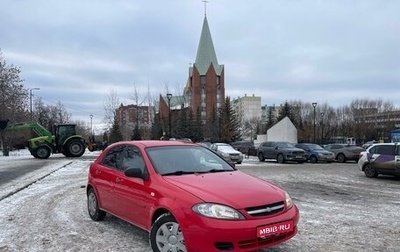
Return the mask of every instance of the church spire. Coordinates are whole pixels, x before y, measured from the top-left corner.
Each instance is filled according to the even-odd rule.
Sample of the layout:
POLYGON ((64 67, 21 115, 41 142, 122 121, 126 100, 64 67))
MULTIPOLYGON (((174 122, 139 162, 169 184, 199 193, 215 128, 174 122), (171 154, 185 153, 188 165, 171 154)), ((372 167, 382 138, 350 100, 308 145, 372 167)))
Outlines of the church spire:
POLYGON ((204 18, 202 30, 196 58, 195 65, 198 70, 200 75, 206 75, 207 72, 211 64, 213 65, 217 75, 220 75, 223 67, 218 64, 218 62, 215 51, 211 35, 208 24, 206 15, 204 18))

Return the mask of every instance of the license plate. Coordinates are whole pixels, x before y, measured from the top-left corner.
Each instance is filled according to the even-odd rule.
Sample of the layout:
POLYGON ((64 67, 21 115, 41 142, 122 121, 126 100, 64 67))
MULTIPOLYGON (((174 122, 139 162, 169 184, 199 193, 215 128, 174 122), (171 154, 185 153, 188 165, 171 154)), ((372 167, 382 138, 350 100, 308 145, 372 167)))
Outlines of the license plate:
POLYGON ((301 156, 296 156, 297 159, 301 159, 303 157, 301 156))
POLYGON ((263 237, 277 234, 289 232, 293 231, 294 228, 292 219, 291 221, 282 222, 264 226, 257 227, 257 237, 263 237))

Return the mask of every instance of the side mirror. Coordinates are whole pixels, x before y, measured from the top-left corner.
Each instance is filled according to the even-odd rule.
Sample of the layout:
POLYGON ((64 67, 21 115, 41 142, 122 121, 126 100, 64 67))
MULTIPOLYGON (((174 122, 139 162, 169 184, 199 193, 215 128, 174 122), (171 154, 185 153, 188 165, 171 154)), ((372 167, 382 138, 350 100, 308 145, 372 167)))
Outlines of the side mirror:
POLYGON ((146 180, 148 179, 148 175, 142 172, 143 171, 139 168, 129 168, 124 171, 125 176, 130 177, 140 178, 144 180, 146 180))

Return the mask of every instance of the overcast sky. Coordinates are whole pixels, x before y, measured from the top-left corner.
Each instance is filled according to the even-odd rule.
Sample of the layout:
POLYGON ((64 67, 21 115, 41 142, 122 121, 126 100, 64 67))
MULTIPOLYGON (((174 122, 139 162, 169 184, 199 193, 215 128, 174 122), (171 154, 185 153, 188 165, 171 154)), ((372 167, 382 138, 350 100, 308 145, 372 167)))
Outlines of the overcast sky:
MULTIPOLYGON (((100 123, 103 119, 105 99, 111 92, 115 92, 124 104, 136 103, 132 99, 135 85, 142 101, 148 93, 156 97, 169 91, 174 95, 180 95, 187 81, 189 64, 195 61, 204 15, 204 3, 200 0, 151 1, 147 0, 70 0, 66 1, 34 0, 1 0, 0 5, 0 48, 7 63, 20 67, 26 88, 41 88, 32 92, 37 97, 41 97, 45 103, 54 105, 59 101, 66 106, 74 119, 90 121, 90 114, 94 114, 93 123, 100 123)), ((262 105, 280 104, 292 100, 323 103, 336 107, 349 104, 356 98, 382 99, 400 106, 400 0, 253 0, 249 1, 229 0, 209 0, 206 10, 209 25, 219 64, 224 64, 226 92, 231 98, 254 94, 262 97, 262 105)))

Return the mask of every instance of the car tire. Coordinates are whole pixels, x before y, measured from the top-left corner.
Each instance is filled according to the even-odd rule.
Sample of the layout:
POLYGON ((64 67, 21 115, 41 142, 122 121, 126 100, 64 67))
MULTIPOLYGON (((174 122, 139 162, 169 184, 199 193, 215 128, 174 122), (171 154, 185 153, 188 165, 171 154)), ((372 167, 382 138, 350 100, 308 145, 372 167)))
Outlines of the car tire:
POLYGON ((169 213, 164 213, 157 218, 153 224, 150 231, 149 238, 150 246, 154 252, 168 251, 172 251, 185 252, 187 251, 185 244, 184 237, 179 224, 174 217, 174 216, 169 213))
POLYGON ((265 160, 265 158, 262 152, 259 152, 258 154, 258 158, 260 162, 264 162, 265 160))
POLYGON ((90 188, 87 194, 87 202, 88 212, 91 219, 95 221, 100 221, 104 219, 106 215, 106 212, 102 211, 99 207, 98 200, 97 196, 93 188, 90 188))
POLYGON ((310 163, 317 163, 318 161, 317 157, 315 155, 311 155, 313 156, 310 156, 310 163))
POLYGON ((345 155, 343 153, 339 153, 336 158, 337 161, 341 163, 345 163, 346 161, 345 155))
POLYGON ((277 158, 277 162, 281 164, 285 163, 285 160, 283 154, 278 154, 277 158))
POLYGON ((241 161, 239 162, 237 162, 237 164, 241 164, 243 162, 241 161))
POLYGON ((376 178, 378 176, 378 172, 373 168, 371 164, 370 165, 369 163, 364 166, 364 172, 366 176, 366 177, 371 178, 376 178))

